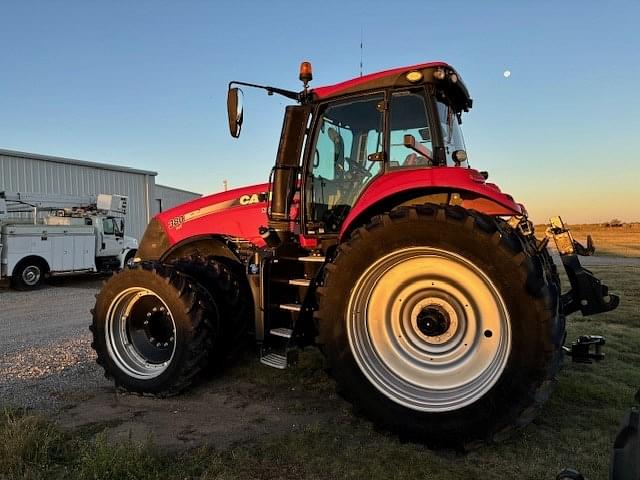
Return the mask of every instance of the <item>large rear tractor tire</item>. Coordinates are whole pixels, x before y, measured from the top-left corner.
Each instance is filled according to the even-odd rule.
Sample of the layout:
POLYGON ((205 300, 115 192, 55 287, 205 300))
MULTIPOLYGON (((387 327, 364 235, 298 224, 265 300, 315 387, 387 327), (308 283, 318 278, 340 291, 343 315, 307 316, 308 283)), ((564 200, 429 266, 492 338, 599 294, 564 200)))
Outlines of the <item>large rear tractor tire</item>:
POLYGON ((324 285, 318 289, 319 310, 316 314, 319 339, 340 392, 379 425, 436 447, 472 448, 484 442, 504 438, 517 428, 529 423, 551 392, 556 374, 561 365, 564 319, 559 310, 559 283, 545 250, 538 252, 534 237, 524 237, 500 221, 462 207, 430 205, 402 207, 374 218, 370 224, 355 231, 350 240, 340 246, 336 257, 325 269, 324 285))
POLYGON ((192 278, 170 267, 149 263, 144 263, 134 268, 126 269, 112 276, 103 287, 97 298, 93 313, 93 322, 90 328, 93 334, 92 347, 97 351, 97 362, 104 368, 106 377, 113 379, 118 387, 132 392, 153 394, 165 396, 177 393, 190 385, 202 370, 206 368, 211 353, 219 340, 220 318, 215 298, 192 278))

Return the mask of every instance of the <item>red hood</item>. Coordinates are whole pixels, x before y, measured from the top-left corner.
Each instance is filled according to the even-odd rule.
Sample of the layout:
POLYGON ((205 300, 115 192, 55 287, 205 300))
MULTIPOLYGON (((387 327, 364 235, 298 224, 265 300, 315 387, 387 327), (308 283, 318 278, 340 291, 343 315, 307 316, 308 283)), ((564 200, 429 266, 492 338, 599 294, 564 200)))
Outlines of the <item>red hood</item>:
POLYGON ((241 238, 260 244, 264 243, 258 232, 259 226, 266 226, 268 221, 266 213, 268 190, 268 184, 260 184, 231 190, 198 198, 165 211, 155 217, 163 226, 172 245, 186 238, 207 233, 214 234, 220 233, 229 236, 241 238))

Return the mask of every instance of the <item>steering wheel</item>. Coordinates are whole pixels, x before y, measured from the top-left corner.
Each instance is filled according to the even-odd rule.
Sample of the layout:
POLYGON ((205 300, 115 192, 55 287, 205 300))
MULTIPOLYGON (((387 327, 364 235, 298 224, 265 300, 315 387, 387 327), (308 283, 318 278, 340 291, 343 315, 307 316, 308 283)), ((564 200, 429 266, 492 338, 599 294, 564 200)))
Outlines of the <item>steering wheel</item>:
POLYGON ((346 160, 349 165, 349 171, 345 173, 349 174, 353 173, 353 175, 357 175, 364 178, 370 178, 373 174, 359 163, 350 159, 351 158, 346 158, 346 160))

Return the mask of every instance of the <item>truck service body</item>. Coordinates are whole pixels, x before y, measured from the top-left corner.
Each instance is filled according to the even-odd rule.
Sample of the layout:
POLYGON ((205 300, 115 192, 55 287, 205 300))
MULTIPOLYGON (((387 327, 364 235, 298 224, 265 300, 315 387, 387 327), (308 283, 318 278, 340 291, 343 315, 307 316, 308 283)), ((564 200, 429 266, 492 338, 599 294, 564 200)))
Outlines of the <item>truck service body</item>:
POLYGON ((127 198, 119 195, 77 196, 32 194, 0 192, 0 279, 9 279, 16 288, 35 288, 46 275, 61 275, 118 270, 124 267, 127 260, 131 259, 137 250, 137 240, 124 235, 124 217, 127 206, 127 198))

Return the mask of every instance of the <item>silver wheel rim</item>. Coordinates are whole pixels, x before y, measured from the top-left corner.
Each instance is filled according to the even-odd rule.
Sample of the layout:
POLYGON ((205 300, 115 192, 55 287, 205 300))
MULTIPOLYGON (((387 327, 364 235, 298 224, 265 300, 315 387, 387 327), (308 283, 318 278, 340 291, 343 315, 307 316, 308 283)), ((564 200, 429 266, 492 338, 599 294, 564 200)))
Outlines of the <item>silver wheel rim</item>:
POLYGON ((448 251, 427 247, 415 247, 395 251, 379 259, 362 274, 351 291, 347 311, 347 328, 350 347, 358 366, 375 387, 394 402, 414 410, 432 412, 457 410, 478 400, 492 388, 500 377, 507 363, 511 347, 511 331, 508 311, 498 290, 485 273, 468 259, 448 251))
POLYGON ((167 369, 175 355, 176 341, 176 328, 172 313, 162 298, 153 291, 142 287, 134 287, 125 290, 118 294, 111 303, 107 312, 105 333, 107 349, 112 360, 121 370, 130 376, 139 379, 149 379, 157 377, 167 369))
POLYGON ((30 265, 23 270, 22 275, 22 279, 25 284, 29 286, 33 286, 39 283, 41 275, 41 271, 39 267, 35 265, 30 265))

